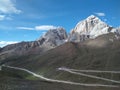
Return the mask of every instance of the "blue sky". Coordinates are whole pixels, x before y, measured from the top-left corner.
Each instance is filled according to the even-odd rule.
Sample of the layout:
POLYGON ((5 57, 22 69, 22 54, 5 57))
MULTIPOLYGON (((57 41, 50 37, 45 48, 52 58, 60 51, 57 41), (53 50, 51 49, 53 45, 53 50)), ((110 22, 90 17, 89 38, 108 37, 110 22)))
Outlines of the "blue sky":
POLYGON ((68 33, 72 28, 74 28, 77 23, 81 20, 85 19, 86 18, 90 15, 92 14, 97 16, 104 21, 110 25, 116 27, 120 26, 120 0, 0 0, 0 46, 4 46, 5 45, 22 41, 30 41, 35 40, 38 38, 49 29, 51 28, 55 28, 59 26, 61 26, 65 28, 68 33))

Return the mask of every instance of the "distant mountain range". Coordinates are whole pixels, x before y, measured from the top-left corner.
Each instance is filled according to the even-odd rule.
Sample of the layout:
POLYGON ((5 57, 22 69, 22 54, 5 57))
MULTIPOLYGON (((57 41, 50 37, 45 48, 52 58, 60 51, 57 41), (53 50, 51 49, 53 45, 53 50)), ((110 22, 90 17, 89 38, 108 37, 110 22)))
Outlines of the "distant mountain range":
MULTIPOLYGON (((71 31, 68 36, 64 28, 60 27, 53 29, 50 30, 38 39, 35 41, 27 42, 23 42, 6 46, 2 48, 0 48, 0 65, 17 67, 21 68, 21 70, 15 70, 7 67, 3 67, 1 66, 2 74, 0 70, 0 76, 3 77, 8 77, 7 81, 11 80, 11 76, 12 78, 21 79, 22 77, 23 82, 27 82, 23 80, 41 80, 35 77, 25 73, 22 69, 22 68, 27 69, 33 72, 48 78, 56 80, 61 80, 74 82, 78 83, 89 84, 88 86, 91 84, 107 85, 109 86, 114 85, 119 87, 120 85, 120 73, 113 73, 115 72, 120 72, 120 28, 115 28, 108 25, 97 17, 93 15, 91 15, 86 19, 84 20, 79 22, 71 31), (80 72, 80 70, 85 71, 87 72, 80 72), (60 70, 61 68, 66 70, 60 70), (95 71, 96 72, 91 72, 91 71, 95 71), (108 72, 112 72, 112 73, 108 73, 108 72), (69 68, 67 69, 64 68, 69 68)), ((79 86, 76 89, 73 84, 69 89, 65 86, 61 87, 64 89, 56 88, 55 90, 78 90, 82 89, 85 90, 119 90, 119 88, 115 88, 101 87, 93 88, 89 87, 83 89, 83 87, 79 86)), ((56 83, 44 82, 48 85, 49 83, 52 85, 56 85, 56 83)), ((51 86, 48 90, 54 90, 51 86)), ((29 87, 29 83, 26 83, 27 88, 29 87)), ((7 85, 11 87, 11 84, 7 84, 7 85)), ((4 84, 1 81, 0 84, 4 84)), ((25 90, 24 86, 22 90, 25 90)), ((30 90, 34 90, 35 89, 30 89, 30 90)), ((21 87, 21 84, 20 86, 17 87, 21 87)), ((15 81, 18 82, 20 81, 15 81)))
MULTIPOLYGON (((63 44, 67 42, 81 42, 86 40, 87 39, 92 39, 104 34, 111 33, 109 32, 116 33, 116 35, 118 35, 120 33, 120 29, 119 28, 115 28, 108 25, 104 22, 102 21, 97 17, 93 15, 90 16, 84 20, 80 21, 75 27, 75 28, 71 30, 70 34, 68 36, 64 28, 60 27, 59 27, 55 29, 50 30, 45 34, 41 36, 38 40, 29 42, 21 42, 19 43, 6 46, 1 49, 0 50, 1 55, 3 56, 7 54, 7 56, 15 55, 18 54, 16 55, 21 55, 31 53, 35 54, 37 52, 41 53, 50 49, 55 48, 55 47, 63 44)), ((115 37, 118 38, 117 36, 115 37)))

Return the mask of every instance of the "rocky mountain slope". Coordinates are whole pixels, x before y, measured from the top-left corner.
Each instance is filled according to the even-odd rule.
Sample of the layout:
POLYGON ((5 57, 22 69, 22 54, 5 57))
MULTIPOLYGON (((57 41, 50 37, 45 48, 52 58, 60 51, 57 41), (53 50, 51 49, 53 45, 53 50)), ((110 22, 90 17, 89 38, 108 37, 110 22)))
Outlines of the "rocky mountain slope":
POLYGON ((39 54, 37 53, 41 54, 41 53, 53 48, 60 45, 64 43, 67 38, 67 34, 64 28, 58 27, 58 28, 50 30, 45 34, 38 39, 39 40, 28 42, 21 42, 19 43, 6 46, 0 49, 0 60, 4 60, 2 59, 7 58, 11 56, 16 56, 16 55, 18 56, 32 54, 37 54, 35 53, 39 54))
POLYGON ((47 33, 40 37, 41 38, 37 40, 40 41, 41 41, 42 46, 52 46, 53 47, 58 46, 64 43, 67 38, 67 34, 65 30, 66 29, 64 29, 60 27, 56 28, 58 29, 53 29, 48 31, 47 33))

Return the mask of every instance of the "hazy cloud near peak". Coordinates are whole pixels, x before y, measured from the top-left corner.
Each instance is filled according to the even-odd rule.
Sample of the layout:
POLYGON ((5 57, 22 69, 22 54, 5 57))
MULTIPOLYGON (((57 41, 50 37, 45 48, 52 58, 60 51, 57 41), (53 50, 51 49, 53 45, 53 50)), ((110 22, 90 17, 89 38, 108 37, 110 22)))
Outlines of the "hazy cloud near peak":
POLYGON ((19 42, 17 41, 0 41, 0 47, 3 47, 9 44, 14 44, 19 42))
POLYGON ((17 29, 26 30, 34 30, 34 28, 26 27, 17 27, 17 29))
POLYGON ((36 25, 35 30, 45 30, 56 29, 58 27, 51 25, 40 25, 42 26, 37 26, 36 25))
POLYGON ((36 30, 40 31, 41 29, 41 31, 45 30, 56 29, 58 27, 51 25, 41 25, 39 26, 35 26, 34 28, 28 27, 17 27, 17 29, 26 30, 36 30))
POLYGON ((95 12, 97 13, 93 13, 96 14, 98 16, 105 16, 105 13, 101 12, 95 12))

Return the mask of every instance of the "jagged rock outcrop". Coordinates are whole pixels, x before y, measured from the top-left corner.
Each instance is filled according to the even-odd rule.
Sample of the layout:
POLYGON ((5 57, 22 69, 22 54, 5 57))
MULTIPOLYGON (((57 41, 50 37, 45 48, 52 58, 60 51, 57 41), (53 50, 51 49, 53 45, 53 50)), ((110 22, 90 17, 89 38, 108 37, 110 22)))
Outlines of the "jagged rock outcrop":
POLYGON ((53 47, 58 46, 64 43, 67 38, 67 34, 64 28, 59 27, 59 28, 49 30, 48 32, 41 37, 39 37, 41 38, 37 40, 40 41, 42 45, 53 46, 53 47))
POLYGON ((120 27, 119 27, 117 28, 116 29, 116 33, 120 34, 120 27))
POLYGON ((82 21, 79 22, 76 26, 70 33, 70 35, 68 39, 69 41, 78 42, 86 40, 88 38, 94 38, 100 35, 106 34, 110 32, 114 32, 116 30, 114 28, 108 25, 104 22, 102 21, 97 17, 93 15, 90 16, 86 19, 82 21))

